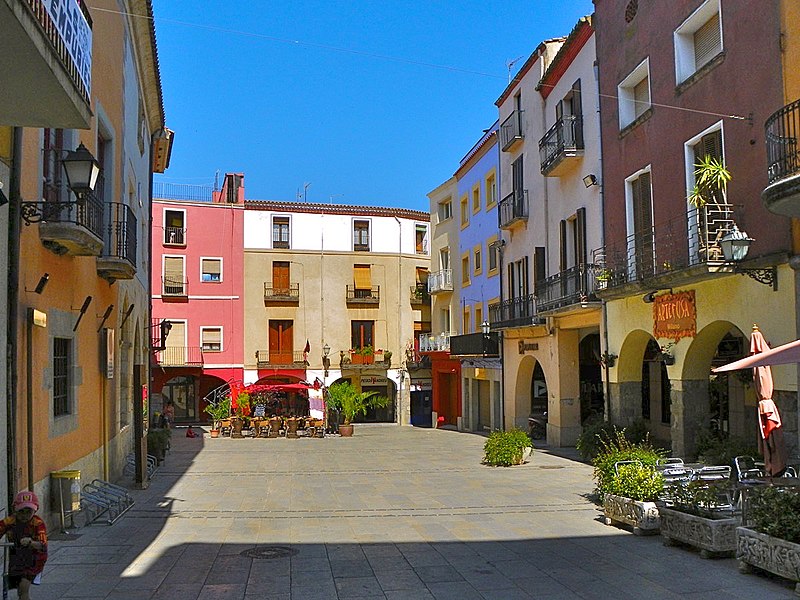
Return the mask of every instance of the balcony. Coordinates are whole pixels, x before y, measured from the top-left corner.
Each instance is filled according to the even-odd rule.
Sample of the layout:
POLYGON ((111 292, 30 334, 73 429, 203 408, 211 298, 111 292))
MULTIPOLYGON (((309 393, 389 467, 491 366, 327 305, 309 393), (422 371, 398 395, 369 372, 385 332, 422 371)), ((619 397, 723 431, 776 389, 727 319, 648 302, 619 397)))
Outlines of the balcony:
POLYGON ((162 350, 156 352, 156 361, 160 367, 192 367, 197 366, 202 367, 204 363, 202 351, 200 347, 167 347, 162 350))
POLYGON ((475 333, 453 336, 450 339, 450 356, 462 356, 499 357, 499 337, 497 332, 490 332, 487 336, 482 333, 475 333))
POLYGON ((184 300, 188 299, 188 279, 174 276, 164 276, 162 279, 162 300, 184 300))
POLYGON ((498 218, 498 224, 501 229, 511 229, 515 224, 527 222, 529 213, 528 190, 515 190, 503 198, 499 203, 498 218))
POLYGON ((164 239, 163 244, 166 246, 186 246, 186 230, 181 227, 176 227, 168 226, 163 228, 164 234, 164 239))
POLYGON ((294 367, 304 368, 307 364, 304 358, 302 351, 279 351, 271 352, 267 350, 258 350, 256 353, 257 368, 262 369, 274 367, 285 367, 289 366, 294 367))
POLYGON ((132 279, 137 271, 136 265, 137 253, 137 220, 129 206, 121 203, 107 203, 106 208, 106 224, 104 230, 104 238, 103 253, 97 260, 97 271, 100 276, 112 282, 121 279, 132 279))
POLYGON ((55 3, 48 0, 6 0, 0 3, 0 122, 16 126, 76 129, 90 129, 92 122, 90 99, 92 60, 92 21, 84 0, 55 3), (56 13, 60 8, 64 14, 60 19, 56 13))
POLYGON ((538 316, 536 305, 536 298, 534 294, 524 296, 507 300, 497 304, 493 304, 489 306, 489 319, 492 329, 503 329, 517 327, 521 327, 544 324, 545 320, 538 316))
POLYGON ((410 301, 412 306, 419 308, 430 303, 430 296, 426 284, 419 284, 410 287, 410 301))
POLYGON ((775 112, 766 122, 765 127, 768 164, 768 185, 762 193, 762 199, 765 206, 772 213, 790 217, 800 217, 800 148, 797 143, 800 138, 800 99, 775 112))
POLYGON ((268 281, 264 283, 264 300, 265 306, 270 305, 282 305, 291 304, 295 305, 299 304, 299 283, 290 283, 285 286, 274 286, 272 281, 268 281))
POLYGON ((348 304, 374 306, 378 306, 380 302, 380 286, 373 286, 370 288, 357 288, 353 285, 346 285, 346 303, 348 304))
POLYGON ((440 332, 439 334, 427 333, 420 334, 418 339, 419 343, 419 353, 440 352, 449 352, 450 348, 450 342, 451 336, 450 332, 440 332))
POLYGON ((734 206, 727 204, 710 203, 701 208, 690 208, 686 214, 641 232, 634 233, 618 243, 610 243, 594 253, 596 289, 598 295, 605 299, 621 297, 646 289, 685 285, 712 277, 718 272, 730 272, 724 265, 724 258, 719 241, 734 228, 734 206))
POLYGON ((536 298, 537 312, 541 314, 547 312, 563 312, 568 310, 572 307, 579 307, 589 301, 597 300, 594 294, 597 281, 593 265, 582 264, 570 268, 538 282, 536 286, 536 298))
POLYGON ((501 149, 504 151, 512 151, 521 143, 524 138, 522 123, 522 119, 524 111, 514 110, 503 122, 500 127, 500 137, 501 149))
POLYGON ((552 126, 539 142, 539 147, 541 166, 541 173, 545 176, 558 177, 562 176, 572 169, 584 153, 583 122, 582 116, 578 115, 563 116, 552 126))
POLYGON ((453 292, 452 269, 442 269, 442 270, 429 274, 427 286, 429 294, 435 294, 449 292, 453 292))

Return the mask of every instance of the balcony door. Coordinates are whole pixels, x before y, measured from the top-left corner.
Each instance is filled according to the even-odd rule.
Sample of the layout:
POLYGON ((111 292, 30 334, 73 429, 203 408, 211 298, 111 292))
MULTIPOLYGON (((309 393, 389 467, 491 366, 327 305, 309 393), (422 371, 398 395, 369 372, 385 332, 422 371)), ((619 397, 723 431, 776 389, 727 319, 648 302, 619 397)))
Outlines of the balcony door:
POLYGON ((369 346, 374 347, 373 341, 374 321, 358 320, 353 320, 351 323, 351 347, 355 349, 360 349, 369 346))
POLYGON ((269 359, 272 364, 291 364, 293 357, 293 322, 290 320, 269 320, 269 359))
POLYGON ((286 261, 276 261, 272 263, 273 292, 275 295, 288 296, 290 293, 290 263, 286 261))
POLYGON ((634 242, 633 247, 636 279, 640 280, 653 275, 655 266, 653 220, 651 190, 651 178, 649 172, 643 172, 639 177, 631 181, 631 189, 634 232, 634 242))
POLYGON ((172 326, 166 338, 164 351, 162 351, 162 364, 173 365, 185 365, 187 357, 186 338, 186 323, 182 321, 171 321, 172 326))

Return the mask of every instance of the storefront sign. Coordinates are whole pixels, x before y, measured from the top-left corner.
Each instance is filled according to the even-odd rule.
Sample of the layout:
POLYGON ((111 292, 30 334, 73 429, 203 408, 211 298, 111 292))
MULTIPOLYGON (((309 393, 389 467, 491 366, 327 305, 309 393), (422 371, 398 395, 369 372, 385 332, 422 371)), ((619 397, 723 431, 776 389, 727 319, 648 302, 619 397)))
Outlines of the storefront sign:
POLYGON ((695 290, 689 291, 655 296, 653 306, 653 313, 654 325, 653 334, 656 339, 663 338, 671 339, 676 342, 682 338, 696 336, 696 311, 695 290))
POLYGON ((387 378, 380 376, 361 376, 360 380, 362 386, 387 386, 387 378))
POLYGON ((520 355, 524 354, 528 351, 537 351, 539 346, 538 343, 527 343, 523 340, 520 340, 518 346, 520 355))

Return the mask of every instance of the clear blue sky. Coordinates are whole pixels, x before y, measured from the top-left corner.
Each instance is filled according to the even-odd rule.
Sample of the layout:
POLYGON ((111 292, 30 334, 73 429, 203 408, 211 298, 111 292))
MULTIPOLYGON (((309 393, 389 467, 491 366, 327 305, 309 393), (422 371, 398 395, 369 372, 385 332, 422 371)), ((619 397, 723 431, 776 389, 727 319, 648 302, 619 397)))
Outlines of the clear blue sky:
POLYGON ((213 183, 215 172, 244 172, 248 199, 293 200, 308 182, 307 201, 403 207, 428 211, 427 193, 451 176, 461 158, 497 118, 496 100, 508 82, 507 62, 521 57, 512 75, 542 40, 567 35, 581 16, 592 13, 592 0, 540 0, 493 2, 411 0, 243 2, 155 0, 154 5, 167 126, 177 132, 169 170, 155 181, 192 184, 213 183))

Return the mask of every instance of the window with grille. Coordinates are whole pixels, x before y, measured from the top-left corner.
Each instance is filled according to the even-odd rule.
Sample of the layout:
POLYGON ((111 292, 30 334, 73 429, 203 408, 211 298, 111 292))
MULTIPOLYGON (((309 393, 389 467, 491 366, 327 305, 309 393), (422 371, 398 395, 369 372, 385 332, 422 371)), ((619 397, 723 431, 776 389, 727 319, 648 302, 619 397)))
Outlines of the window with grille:
POLYGON ((289 249, 290 224, 289 217, 276 217, 278 216, 272 218, 272 236, 273 248, 289 249))
POLYGON ((206 282, 221 282, 222 258, 201 258, 201 281, 206 282))
POLYGON ((674 33, 676 76, 677 83, 682 83, 710 62, 723 51, 723 41, 722 22, 720 17, 721 5, 720 0, 705 0, 674 33))
POLYGON ((53 355, 53 415, 56 417, 71 414, 71 387, 70 368, 72 360, 72 340, 68 338, 59 338, 54 338, 53 355))
POLYGON ((222 351, 222 328, 218 327, 205 327, 201 329, 201 344, 203 352, 218 352, 222 351))
POLYGON ((363 220, 355 220, 353 224, 353 242, 354 250, 365 251, 370 251, 370 232, 369 221, 363 220))

